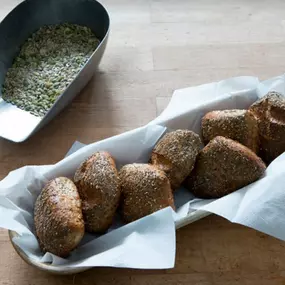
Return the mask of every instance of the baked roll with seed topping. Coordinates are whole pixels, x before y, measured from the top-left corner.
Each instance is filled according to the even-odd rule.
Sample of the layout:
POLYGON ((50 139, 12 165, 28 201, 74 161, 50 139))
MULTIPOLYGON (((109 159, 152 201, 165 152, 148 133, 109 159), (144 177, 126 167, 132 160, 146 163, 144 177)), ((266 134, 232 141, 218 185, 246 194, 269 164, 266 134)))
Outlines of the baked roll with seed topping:
POLYGON ((111 155, 105 151, 101 151, 95 153, 82 163, 77 170, 74 176, 74 182, 77 187, 80 196, 82 200, 82 210, 85 222, 85 227, 87 231, 97 233, 104 233, 111 225, 119 203, 121 191, 120 190, 119 180, 115 162, 111 155))
POLYGON ((41 248, 43 252, 50 252, 58 256, 63 257, 68 256, 71 251, 77 247, 84 235, 84 222, 81 207, 81 201, 76 187, 70 179, 63 177, 59 177, 48 182, 41 192, 36 201, 34 211, 34 222, 36 234, 41 248))
POLYGON ((260 140, 260 150, 259 154, 268 165, 271 162, 281 154, 285 151, 285 98, 280 93, 276 92, 269 92, 268 94, 256 102, 249 108, 249 112, 255 117, 258 123, 259 136, 260 140))
POLYGON ((246 146, 256 153, 258 153, 259 147, 259 141, 257 120, 255 118, 251 113, 246 110, 233 109, 233 110, 212 111, 207 113, 202 119, 202 125, 201 123, 203 141, 206 144, 217 136, 221 136, 229 138, 237 141, 246 146))
POLYGON ((219 198, 235 191, 259 179, 263 174, 266 168, 264 162, 253 152, 248 148, 233 140, 219 136, 209 142, 198 155, 194 169, 186 181, 186 186, 196 197, 203 198, 219 198))
POLYGON ((165 173, 154 166, 147 164, 135 164, 137 163, 125 165, 119 172, 119 176, 122 189, 121 210, 123 217, 126 222, 131 222, 153 213, 166 207, 170 206, 175 209, 170 183, 165 173))
POLYGON ((165 172, 171 183, 172 190, 179 188, 182 183, 192 170, 197 156, 202 146, 202 143, 199 136, 192 131, 188 130, 177 130, 172 132, 165 134, 161 140, 157 143, 152 152, 150 162, 155 166, 165 172))

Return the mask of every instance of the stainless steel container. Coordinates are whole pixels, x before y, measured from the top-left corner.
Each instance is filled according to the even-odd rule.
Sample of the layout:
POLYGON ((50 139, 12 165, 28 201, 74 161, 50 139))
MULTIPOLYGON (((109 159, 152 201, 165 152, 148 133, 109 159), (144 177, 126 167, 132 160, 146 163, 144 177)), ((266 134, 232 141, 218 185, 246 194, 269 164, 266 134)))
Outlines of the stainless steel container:
POLYGON ((94 0, 25 0, 10 12, 0 24, 0 87, 3 84, 7 70, 12 64, 13 60, 19 52, 21 46, 30 35, 44 25, 60 24, 65 22, 87 26, 92 30, 100 41, 99 45, 83 68, 72 82, 61 95, 44 117, 40 118, 20 109, 10 103, 6 103, 0 96, 0 137, 16 142, 21 142, 25 140, 55 117, 82 89, 86 85, 93 75, 104 53, 108 38, 110 21, 108 13, 102 5, 94 0))

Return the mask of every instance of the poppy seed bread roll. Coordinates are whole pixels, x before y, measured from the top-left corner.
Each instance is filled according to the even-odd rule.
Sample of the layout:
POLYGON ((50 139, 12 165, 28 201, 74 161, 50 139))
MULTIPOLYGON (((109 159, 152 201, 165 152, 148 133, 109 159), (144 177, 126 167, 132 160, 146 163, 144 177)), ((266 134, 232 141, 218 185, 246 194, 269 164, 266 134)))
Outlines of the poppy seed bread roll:
POLYGON ((258 152, 259 148, 258 126, 257 121, 253 115, 246 110, 233 109, 235 110, 230 110, 214 111, 208 112, 202 119, 202 135, 204 143, 206 144, 217 136, 221 136, 229 138, 237 141, 246 146, 256 153, 258 152))
POLYGON ((285 151, 285 99, 280 93, 276 92, 269 92, 268 94, 253 104, 249 107, 249 112, 254 115, 258 123, 259 136, 260 140, 260 150, 259 154, 264 160, 268 164, 285 151))
POLYGON ((264 162, 252 151, 250 149, 235 141, 224 137, 216 137, 208 143, 199 154, 196 161, 195 167, 186 181, 186 186, 197 198, 218 198, 227 195, 257 180, 262 176, 266 168, 264 162))
POLYGON ((36 233, 40 247, 43 252, 50 252, 58 256, 63 257, 68 256, 71 251, 77 247, 84 235, 84 222, 81 207, 81 201, 76 187, 72 181, 64 177, 59 177, 48 182, 41 192, 36 201, 34 211, 34 221, 36 233))
POLYGON ((196 158, 202 146, 202 143, 199 136, 192 131, 188 130, 178 130, 171 132, 164 135, 161 140, 158 141, 152 152, 150 162, 155 166, 164 171, 169 179, 171 184, 172 190, 176 190, 182 183, 192 170, 194 166, 196 158))
POLYGON ((170 183, 165 173, 154 166, 147 164, 130 164, 123 166, 119 173, 120 181, 122 189, 121 210, 123 217, 126 222, 131 222, 153 213, 166 207, 170 206, 175 209, 170 183))
POLYGON ((109 153, 104 151, 100 151, 95 153, 83 162, 76 171, 74 178, 74 182, 77 187, 80 196, 82 200, 82 210, 85 222, 86 230, 90 232, 101 233, 105 232, 111 225, 116 211, 119 204, 120 196, 121 192, 120 189, 118 173, 116 168, 115 161, 109 153))

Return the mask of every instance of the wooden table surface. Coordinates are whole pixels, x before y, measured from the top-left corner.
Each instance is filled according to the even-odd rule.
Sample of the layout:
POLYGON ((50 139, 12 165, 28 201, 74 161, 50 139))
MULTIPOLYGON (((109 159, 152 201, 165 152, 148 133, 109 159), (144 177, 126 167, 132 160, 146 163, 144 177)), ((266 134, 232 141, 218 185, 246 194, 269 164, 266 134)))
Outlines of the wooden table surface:
MULTIPOLYGON (((167 104, 172 94, 173 90, 239 75, 254 75, 263 79, 283 73, 285 69, 285 2, 281 0, 266 1, 230 0, 179 0, 106 0, 102 2, 109 11, 111 18, 111 33, 107 50, 97 74, 73 103, 48 125, 27 141, 21 144, 16 144, 0 139, 0 178, 6 176, 9 171, 28 164, 51 164, 61 159, 75 140, 90 143, 143 125, 157 116, 167 104)), ((285 243, 276 239, 239 225, 232 224, 220 217, 212 216, 180 229, 177 233, 177 248, 176 267, 171 270, 137 270, 98 268, 73 276, 63 277, 50 275, 38 271, 26 264, 17 256, 9 242, 6 231, 0 230, 0 284, 10 285, 19 284, 105 284, 114 285, 125 284, 139 285, 182 284, 201 285, 220 284, 224 285, 237 284, 259 285, 264 284, 285 284, 285 243)), ((16 0, 0 0, 0 18, 2 18, 20 1, 16 0)))

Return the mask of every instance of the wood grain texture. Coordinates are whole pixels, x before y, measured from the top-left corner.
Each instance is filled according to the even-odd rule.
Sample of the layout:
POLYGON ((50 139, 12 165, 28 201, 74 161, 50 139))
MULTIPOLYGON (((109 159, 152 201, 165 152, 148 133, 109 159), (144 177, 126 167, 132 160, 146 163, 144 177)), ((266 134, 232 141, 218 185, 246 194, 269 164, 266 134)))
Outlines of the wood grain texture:
MULTIPOLYGON (((88 85, 70 106, 49 124, 26 142, 19 145, 0 139, 0 179, 14 169, 29 164, 50 164, 60 160, 75 140, 89 143, 106 138, 145 124, 160 114, 167 105, 174 90, 239 75, 253 75, 263 79, 283 73, 285 69, 285 35, 284 16, 285 2, 281 0, 266 1, 204 0, 198 1, 180 0, 101 0, 111 15, 111 34, 106 53, 97 73, 88 85)), ((12 249, 6 231, 0 230, 0 284, 10 285, 19 284, 61 284, 158 285, 162 284, 221 285, 285 285, 285 243, 278 240, 239 225, 233 224, 219 217, 211 216, 177 231, 177 255, 175 268, 171 270, 141 270, 98 268, 73 276, 52 276, 34 269, 23 262, 12 249)), ((0 18, 4 17, 20 0, 0 0, 0 18)))

